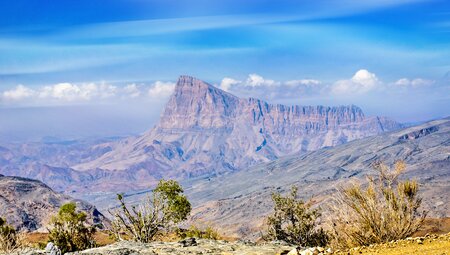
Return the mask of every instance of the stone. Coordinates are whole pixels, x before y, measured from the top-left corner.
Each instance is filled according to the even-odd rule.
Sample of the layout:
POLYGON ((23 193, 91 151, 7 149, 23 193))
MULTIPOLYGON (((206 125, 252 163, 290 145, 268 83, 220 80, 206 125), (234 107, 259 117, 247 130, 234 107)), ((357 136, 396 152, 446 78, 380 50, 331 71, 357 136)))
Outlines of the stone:
MULTIPOLYGON (((214 254, 241 255, 252 255, 256 254, 261 255, 287 254, 293 247, 278 245, 267 243, 264 244, 248 245, 242 242, 231 242, 227 243, 214 240, 196 239, 197 246, 184 246, 177 242, 153 242, 145 244, 127 241, 118 242, 107 246, 95 248, 77 252, 68 253, 64 255, 147 255, 176 255, 189 254, 193 255, 214 254), (230 246, 235 249, 230 250, 230 246)), ((191 240, 186 242, 192 242, 191 240)))
POLYGON ((301 250, 300 255, 314 255, 314 254, 311 250, 307 249, 302 251, 301 250))
POLYGON ((183 247, 185 247, 196 246, 197 244, 196 239, 194 238, 189 238, 179 241, 180 245, 181 243, 183 247))
POLYGON ((295 248, 291 250, 286 254, 289 255, 299 255, 300 254, 297 248, 295 248))
POLYGON ((51 242, 50 242, 46 244, 45 252, 49 255, 61 255, 61 251, 58 247, 58 246, 51 242))

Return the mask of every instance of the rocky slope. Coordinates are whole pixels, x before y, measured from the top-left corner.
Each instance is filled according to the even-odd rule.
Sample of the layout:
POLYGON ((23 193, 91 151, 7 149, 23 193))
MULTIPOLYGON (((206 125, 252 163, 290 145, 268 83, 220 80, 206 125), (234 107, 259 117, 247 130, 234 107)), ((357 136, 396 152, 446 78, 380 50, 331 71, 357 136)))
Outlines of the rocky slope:
MULTIPOLYGON (((264 163, 245 169, 216 177, 202 177, 182 180, 182 184, 193 206, 191 221, 198 225, 214 225, 223 235, 243 238, 257 238, 263 225, 264 217, 270 213, 273 206, 270 198, 273 191, 285 192, 293 185, 299 186, 299 196, 307 200, 311 199, 315 205, 327 211, 327 203, 339 185, 345 185, 353 181, 365 182, 367 174, 375 174, 369 165, 380 160, 390 165, 397 160, 404 160, 408 166, 401 178, 414 178, 420 182, 420 193, 423 198, 423 208, 429 211, 429 217, 450 217, 450 117, 391 132, 350 142, 345 144, 292 156, 286 156, 269 163, 264 163)), ((114 195, 104 193, 100 195, 90 194, 83 195, 88 199, 95 202, 101 208, 108 208, 114 205, 114 195)), ((139 203, 147 193, 143 192, 129 193, 126 199, 130 203, 139 203)))
POLYGON ((95 207, 83 201, 74 199, 66 195, 54 192, 51 188, 39 181, 35 180, 18 177, 11 177, 0 175, 0 216, 6 217, 7 222, 18 229, 31 231, 36 230, 44 230, 51 216, 57 213, 61 205, 70 202, 76 202, 77 208, 86 213, 91 224, 104 223, 109 222, 95 207))
POLYGON ((369 166, 376 161, 382 161, 389 165, 398 160, 404 160, 408 168, 401 178, 413 178, 418 180, 420 184, 420 193, 423 198, 423 208, 430 211, 428 217, 450 217, 450 118, 447 118, 392 132, 351 142, 331 148, 325 148, 300 155, 284 157, 269 163, 260 165, 218 178, 210 178, 185 183, 186 190, 195 205, 192 221, 208 222, 227 230, 225 234, 239 236, 250 236, 259 231, 264 216, 268 214, 272 205, 270 198, 271 192, 276 191, 284 192, 294 185, 298 186, 300 196, 304 199, 313 199, 313 203, 326 209, 327 203, 338 185, 344 185, 351 181, 357 181, 364 182, 367 175, 376 173, 369 166))
POLYGON ((374 135, 387 131, 397 129, 401 126, 394 121, 381 117, 366 117, 360 108, 353 106, 327 107, 323 106, 295 106, 275 105, 253 98, 245 99, 239 98, 193 77, 181 76, 178 81, 174 92, 166 106, 159 122, 153 129, 139 137, 126 139, 120 142, 97 145, 95 149, 110 148, 109 152, 94 160, 74 166, 75 169, 90 172, 93 168, 111 171, 113 176, 111 180, 118 176, 124 181, 133 181, 136 188, 146 187, 161 178, 181 178, 205 175, 212 176, 245 168, 263 162, 268 162, 287 155, 316 150, 320 148, 342 144, 352 140, 374 135))

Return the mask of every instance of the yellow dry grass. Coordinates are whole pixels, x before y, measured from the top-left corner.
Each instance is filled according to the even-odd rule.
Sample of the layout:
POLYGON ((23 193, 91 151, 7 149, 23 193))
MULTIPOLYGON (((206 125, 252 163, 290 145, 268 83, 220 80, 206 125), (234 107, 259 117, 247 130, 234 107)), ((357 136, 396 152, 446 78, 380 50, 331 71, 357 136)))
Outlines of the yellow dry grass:
POLYGON ((401 240, 393 242, 382 244, 374 245, 367 247, 359 247, 353 248, 347 251, 337 252, 334 254, 345 254, 350 255, 363 254, 370 255, 368 254, 385 255, 409 255, 413 254, 428 255, 450 255, 450 233, 440 236, 434 235, 429 235, 425 237, 408 238, 407 240, 401 240))

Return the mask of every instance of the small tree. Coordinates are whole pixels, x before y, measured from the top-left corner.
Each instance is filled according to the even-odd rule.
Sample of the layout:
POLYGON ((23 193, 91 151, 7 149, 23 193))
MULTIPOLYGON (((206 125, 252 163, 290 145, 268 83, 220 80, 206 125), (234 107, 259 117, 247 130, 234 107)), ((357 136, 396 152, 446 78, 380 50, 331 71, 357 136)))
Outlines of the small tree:
POLYGON ((0 217, 0 251, 2 251, 8 253, 12 252, 20 248, 22 243, 21 242, 19 235, 14 228, 6 223, 6 220, 0 217))
POLYGON ((272 193, 272 199, 274 203, 274 213, 267 217, 268 232, 265 238, 272 240, 282 240, 294 245, 305 246, 322 246, 326 244, 328 240, 328 235, 322 228, 318 228, 317 224, 318 224, 317 220, 320 216, 318 209, 311 209, 309 205, 305 204, 302 200, 297 199, 298 187, 293 186, 289 195, 283 196, 279 193, 272 193))
POLYGON ((96 230, 94 225, 91 227, 87 226, 86 221, 87 215, 83 212, 76 212, 76 203, 67 203, 60 207, 58 214, 51 219, 51 228, 49 231, 49 241, 52 242, 58 246, 62 253, 82 250, 94 247, 95 243, 93 236, 96 230))
POLYGON ((378 171, 378 175, 374 176, 368 177, 368 185, 365 189, 356 183, 346 188, 340 188, 335 200, 333 225, 335 240, 335 246, 344 248, 367 245, 374 243, 379 243, 406 238, 418 230, 422 224, 427 212, 419 212, 419 208, 421 204, 421 199, 418 195, 418 183, 413 180, 398 181, 398 177, 405 169, 405 163, 400 161, 395 163, 393 169, 382 163, 375 163, 374 168, 378 171))
POLYGON ((155 236, 165 230, 167 230, 175 224, 186 220, 191 210, 191 204, 183 193, 183 190, 179 183, 173 180, 161 180, 150 196, 148 197, 147 201, 138 206, 133 206, 129 209, 125 202, 123 195, 119 194, 118 199, 120 203, 120 209, 110 213, 114 216, 111 232, 117 240, 122 240, 128 237, 135 241, 146 243, 152 241, 155 236))

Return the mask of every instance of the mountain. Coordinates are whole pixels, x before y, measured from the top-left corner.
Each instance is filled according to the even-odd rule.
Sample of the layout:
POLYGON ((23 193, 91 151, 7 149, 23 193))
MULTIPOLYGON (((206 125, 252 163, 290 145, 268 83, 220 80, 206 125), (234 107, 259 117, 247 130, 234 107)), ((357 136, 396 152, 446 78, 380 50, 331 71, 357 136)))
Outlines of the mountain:
POLYGON ((96 151, 109 150, 94 160, 72 166, 76 170, 89 172, 96 168, 111 172, 113 176, 120 176, 122 182, 133 182, 136 188, 147 187, 161 178, 175 178, 179 179, 205 175, 212 176, 245 168, 259 163, 271 161, 283 156, 316 150, 321 148, 343 144, 349 141, 398 129, 402 125, 383 117, 366 117, 360 108, 356 106, 327 107, 323 106, 296 106, 274 105, 255 98, 242 99, 197 79, 189 76, 180 76, 175 89, 155 127, 141 136, 125 139, 121 141, 96 145, 96 151))
MULTIPOLYGON (((315 206, 319 206, 326 211, 327 203, 336 191, 336 187, 356 181, 364 183, 367 175, 374 174, 371 166, 374 162, 381 161, 387 164, 392 164, 398 160, 403 160, 407 166, 406 171, 399 177, 417 179, 420 184, 420 194, 423 198, 423 209, 430 211, 428 217, 450 217, 450 118, 446 118, 404 129, 354 141, 331 148, 323 148, 316 151, 292 156, 283 157, 269 163, 265 163, 227 175, 192 181, 186 181, 182 184, 194 206, 192 220, 210 223, 221 229, 227 230, 224 234, 247 237, 259 232, 263 222, 263 218, 271 211, 272 205, 270 198, 273 191, 287 192, 293 184, 298 187, 300 197, 304 199, 311 199, 315 206)), ((129 200, 139 201, 139 194, 129 200)))
POLYGON ((44 230, 52 216, 58 212, 60 206, 69 202, 75 202, 78 209, 84 212, 88 215, 88 221, 92 224, 96 224, 100 223, 107 224, 108 220, 93 206, 81 200, 76 200, 66 195, 55 192, 49 187, 43 183, 36 180, 18 177, 11 177, 0 175, 0 217, 6 217, 7 222, 18 229, 31 231, 36 230, 44 230))

